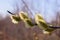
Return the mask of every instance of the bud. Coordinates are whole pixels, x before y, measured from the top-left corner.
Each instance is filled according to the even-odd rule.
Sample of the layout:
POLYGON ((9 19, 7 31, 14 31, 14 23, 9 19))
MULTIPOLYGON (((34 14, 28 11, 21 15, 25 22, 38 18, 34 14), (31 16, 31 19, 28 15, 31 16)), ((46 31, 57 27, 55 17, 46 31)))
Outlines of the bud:
POLYGON ((55 29, 49 28, 49 27, 43 18, 40 14, 36 14, 35 17, 35 21, 40 28, 42 29, 44 34, 49 34, 55 29))
POLYGON ((32 27, 33 25, 32 21, 31 20, 28 16, 27 13, 21 12, 20 11, 19 15, 23 22, 28 26, 32 27))
POLYGON ((40 14, 36 14, 35 17, 35 21, 40 28, 45 30, 45 28, 46 30, 48 26, 43 18, 40 14))
POLYGON ((21 21, 20 17, 17 15, 11 15, 10 17, 13 23, 16 24, 20 21, 21 21))

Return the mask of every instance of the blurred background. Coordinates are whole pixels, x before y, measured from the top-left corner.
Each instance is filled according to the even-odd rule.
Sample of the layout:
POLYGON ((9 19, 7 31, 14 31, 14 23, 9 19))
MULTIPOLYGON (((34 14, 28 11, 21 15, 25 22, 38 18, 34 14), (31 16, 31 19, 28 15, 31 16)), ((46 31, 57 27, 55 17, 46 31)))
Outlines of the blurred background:
POLYGON ((30 29, 31 28, 26 28, 24 22, 22 21, 17 24, 14 24, 11 22, 10 15, 7 11, 8 10, 13 13, 15 14, 19 14, 20 11, 23 11, 28 13, 29 17, 31 17, 33 20, 36 13, 40 13, 48 24, 52 24, 53 26, 60 27, 60 0, 0 0, 0 40, 60 40, 60 29, 55 30, 52 34, 53 35, 45 35, 43 34, 41 29, 39 28, 37 27, 39 26, 34 26, 34 28, 30 29))

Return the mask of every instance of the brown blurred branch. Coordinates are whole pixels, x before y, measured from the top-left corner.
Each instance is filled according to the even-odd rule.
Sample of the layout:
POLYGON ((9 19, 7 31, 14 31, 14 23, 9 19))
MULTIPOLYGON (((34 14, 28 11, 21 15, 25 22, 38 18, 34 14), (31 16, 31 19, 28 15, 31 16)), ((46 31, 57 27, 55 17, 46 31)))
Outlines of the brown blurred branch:
POLYGON ((29 8, 27 4, 24 0, 21 0, 28 10, 30 11, 31 15, 33 15, 31 10, 29 8))

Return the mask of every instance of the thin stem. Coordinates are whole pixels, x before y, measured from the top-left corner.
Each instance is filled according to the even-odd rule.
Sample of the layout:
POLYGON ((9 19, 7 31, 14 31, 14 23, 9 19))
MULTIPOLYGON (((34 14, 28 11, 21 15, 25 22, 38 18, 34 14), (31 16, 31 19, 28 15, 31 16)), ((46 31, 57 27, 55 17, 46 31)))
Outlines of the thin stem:
POLYGON ((49 28, 58 29, 60 29, 60 27, 54 26, 56 27, 52 26, 49 26, 49 28))
POLYGON ((16 15, 14 14, 7 10, 8 13, 12 15, 16 15))

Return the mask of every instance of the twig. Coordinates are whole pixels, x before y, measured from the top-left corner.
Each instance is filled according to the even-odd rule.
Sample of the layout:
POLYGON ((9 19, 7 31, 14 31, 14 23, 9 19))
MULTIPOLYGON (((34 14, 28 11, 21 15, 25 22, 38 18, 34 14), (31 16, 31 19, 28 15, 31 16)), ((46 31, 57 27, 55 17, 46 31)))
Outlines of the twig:
POLYGON ((52 26, 49 26, 49 28, 58 29, 60 29, 60 27, 54 26, 56 27, 52 26))
POLYGON ((8 13, 12 15, 16 15, 14 14, 7 10, 8 13))

